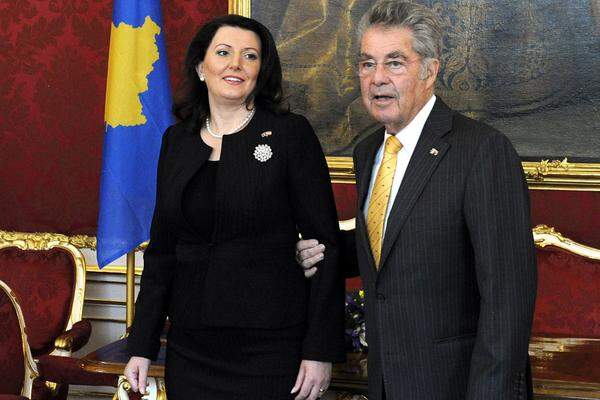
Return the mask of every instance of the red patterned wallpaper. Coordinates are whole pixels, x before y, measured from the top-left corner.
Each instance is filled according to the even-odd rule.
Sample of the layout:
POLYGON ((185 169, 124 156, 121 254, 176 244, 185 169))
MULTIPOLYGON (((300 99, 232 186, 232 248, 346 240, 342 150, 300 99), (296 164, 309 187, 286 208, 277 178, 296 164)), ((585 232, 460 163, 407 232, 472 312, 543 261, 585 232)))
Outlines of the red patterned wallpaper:
MULTIPOLYGON (((106 71, 112 4, 112 0, 0 0, 0 188, 0 230, 48 231, 72 234, 95 234, 98 204, 98 191, 103 129, 103 115, 106 71)), ((200 25, 210 17, 227 12, 227 2, 223 0, 162 0, 168 56, 172 82, 176 88, 186 45, 200 25)))

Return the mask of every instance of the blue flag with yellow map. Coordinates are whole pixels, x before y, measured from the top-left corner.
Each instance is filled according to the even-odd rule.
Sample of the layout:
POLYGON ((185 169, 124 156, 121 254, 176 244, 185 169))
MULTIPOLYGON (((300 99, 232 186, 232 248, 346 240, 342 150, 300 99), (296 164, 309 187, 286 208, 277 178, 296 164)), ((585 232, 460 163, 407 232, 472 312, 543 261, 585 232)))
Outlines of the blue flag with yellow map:
POLYGON ((149 232, 155 200, 157 163, 163 131, 174 121, 171 111, 171 92, 169 83, 160 0, 115 0, 111 30, 105 110, 105 131, 100 189, 100 205, 97 238, 97 250, 98 263, 101 268, 149 239, 149 232))

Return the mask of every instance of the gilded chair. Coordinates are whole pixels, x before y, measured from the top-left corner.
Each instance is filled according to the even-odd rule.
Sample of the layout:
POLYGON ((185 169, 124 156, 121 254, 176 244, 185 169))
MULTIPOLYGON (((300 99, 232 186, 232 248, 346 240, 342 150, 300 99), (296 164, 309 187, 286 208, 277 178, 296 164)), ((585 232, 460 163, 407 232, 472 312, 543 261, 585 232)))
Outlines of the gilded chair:
POLYGON ((29 347, 25 330, 25 323, 22 312, 16 297, 7 284, 0 280, 0 333, 0 377, 0 400, 8 400, 27 399, 31 397, 33 380, 39 375, 29 347))
POLYGON ((577 242, 563 235, 554 228, 539 224, 533 230, 534 241, 537 247, 538 275, 538 286, 534 319, 529 351, 532 358, 532 372, 534 380, 534 392, 538 395, 551 396, 556 399, 569 399, 573 398, 600 399, 600 250, 577 242))
POLYGON ((91 323, 82 319, 85 288, 86 265, 84 257, 80 250, 70 243, 70 238, 64 235, 44 233, 28 233, 0 231, 0 278, 10 285, 20 302, 29 331, 29 342, 33 356, 37 360, 41 377, 34 382, 32 399, 66 399, 68 391, 68 384, 97 385, 116 385, 116 377, 92 374, 81 369, 79 360, 70 356, 87 343, 91 333, 91 323))

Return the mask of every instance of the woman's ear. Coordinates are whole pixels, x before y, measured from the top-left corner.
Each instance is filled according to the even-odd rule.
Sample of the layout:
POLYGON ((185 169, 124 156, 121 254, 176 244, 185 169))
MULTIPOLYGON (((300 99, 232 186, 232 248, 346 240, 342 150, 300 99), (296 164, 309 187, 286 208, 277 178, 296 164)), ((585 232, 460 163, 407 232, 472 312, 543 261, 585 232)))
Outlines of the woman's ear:
POLYGON ((202 62, 198 64, 196 68, 197 73, 200 80, 200 81, 204 81, 205 79, 203 72, 203 64, 202 62))

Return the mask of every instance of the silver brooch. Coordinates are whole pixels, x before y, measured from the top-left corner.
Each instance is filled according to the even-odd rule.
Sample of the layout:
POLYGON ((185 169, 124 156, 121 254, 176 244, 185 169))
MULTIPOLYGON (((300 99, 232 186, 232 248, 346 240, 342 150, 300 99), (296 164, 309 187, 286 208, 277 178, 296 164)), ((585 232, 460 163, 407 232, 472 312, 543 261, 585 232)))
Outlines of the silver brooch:
POLYGON ((266 144, 261 144, 256 146, 254 152, 254 156, 257 160, 261 162, 265 162, 271 158, 273 154, 272 150, 270 146, 266 144))
POLYGON ((272 131, 266 131, 262 133, 261 132, 261 137, 267 137, 272 135, 272 131))

